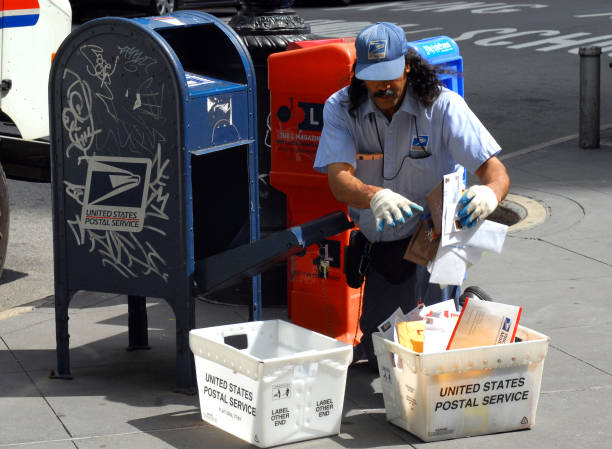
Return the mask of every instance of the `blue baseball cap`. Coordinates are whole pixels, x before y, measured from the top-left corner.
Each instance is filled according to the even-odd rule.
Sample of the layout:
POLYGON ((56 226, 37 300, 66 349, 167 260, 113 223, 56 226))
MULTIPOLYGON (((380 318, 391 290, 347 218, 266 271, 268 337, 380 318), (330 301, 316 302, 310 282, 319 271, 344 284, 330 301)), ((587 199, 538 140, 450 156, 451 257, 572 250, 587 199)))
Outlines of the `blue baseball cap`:
POLYGON ((404 32, 400 27, 388 22, 379 22, 363 29, 358 35, 355 42, 357 62, 355 68, 355 77, 362 80, 377 81, 398 79, 402 74, 405 67, 405 55, 408 51, 408 44, 404 32))

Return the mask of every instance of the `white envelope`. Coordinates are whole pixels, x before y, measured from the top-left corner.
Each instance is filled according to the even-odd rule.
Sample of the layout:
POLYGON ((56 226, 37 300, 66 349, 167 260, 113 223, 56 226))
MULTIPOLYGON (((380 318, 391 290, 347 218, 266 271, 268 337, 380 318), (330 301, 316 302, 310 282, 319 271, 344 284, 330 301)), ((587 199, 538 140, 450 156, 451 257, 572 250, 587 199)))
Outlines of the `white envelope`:
POLYGON ((378 329, 384 338, 395 342, 395 336, 394 334, 396 326, 398 322, 405 321, 405 316, 403 312, 399 306, 391 316, 378 326, 378 329))
POLYGON ((429 281, 431 283, 450 285, 461 285, 465 277, 467 266, 467 262, 465 258, 467 255, 465 249, 457 248, 453 246, 439 247, 435 260, 429 264, 428 269, 431 273, 429 281), (459 252, 464 256, 462 257, 459 252))
POLYGON ((480 249, 482 251, 490 251, 496 253, 501 253, 507 232, 508 226, 489 220, 485 220, 475 225, 473 228, 466 228, 450 234, 447 239, 447 245, 464 245, 480 249))
POLYGON ((449 318, 441 317, 427 317, 425 324, 425 330, 423 344, 423 353, 440 352, 445 351, 455 326, 455 321, 449 318))

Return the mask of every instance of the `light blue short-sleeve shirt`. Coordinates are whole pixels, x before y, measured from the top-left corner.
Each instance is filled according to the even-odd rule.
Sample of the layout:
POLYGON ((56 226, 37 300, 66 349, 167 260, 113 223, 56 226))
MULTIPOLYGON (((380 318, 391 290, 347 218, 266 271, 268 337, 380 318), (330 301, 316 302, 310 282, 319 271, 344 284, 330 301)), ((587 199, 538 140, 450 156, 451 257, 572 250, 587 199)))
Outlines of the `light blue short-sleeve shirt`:
MULTIPOLYGON (((425 196, 441 181, 444 175, 454 172, 462 166, 472 173, 491 157, 498 154, 501 148, 460 96, 444 87, 433 105, 426 108, 412 95, 409 86, 400 108, 389 121, 369 98, 356 109, 354 117, 349 114, 348 86, 332 95, 325 103, 323 115, 324 125, 313 168, 325 173, 330 163, 346 163, 355 167, 355 175, 364 183, 388 188, 427 208, 425 196), (358 159, 357 154, 379 154, 384 152, 384 158, 372 159, 358 159)), ((370 241, 394 241, 411 235, 417 226, 420 213, 404 224, 395 228, 385 226, 382 233, 377 232, 372 210, 349 207, 349 214, 370 241)))

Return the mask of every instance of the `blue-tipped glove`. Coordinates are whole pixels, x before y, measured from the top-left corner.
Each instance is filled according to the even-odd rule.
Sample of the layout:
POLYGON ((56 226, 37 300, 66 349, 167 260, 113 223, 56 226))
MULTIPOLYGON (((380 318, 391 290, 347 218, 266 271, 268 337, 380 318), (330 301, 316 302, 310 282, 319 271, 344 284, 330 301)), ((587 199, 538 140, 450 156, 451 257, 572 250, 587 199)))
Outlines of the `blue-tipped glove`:
POLYGON ((370 206, 376 220, 376 225, 379 232, 382 232, 385 222, 392 228, 405 223, 405 219, 413 217, 413 210, 423 213, 423 208, 419 205, 409 200, 403 196, 388 189, 383 189, 374 194, 370 202, 370 206))
POLYGON ((459 213, 458 211, 459 224, 463 227, 472 228, 478 221, 482 221, 494 211, 498 204, 497 196, 490 187, 483 185, 474 185, 469 188, 461 198, 458 203, 459 213))

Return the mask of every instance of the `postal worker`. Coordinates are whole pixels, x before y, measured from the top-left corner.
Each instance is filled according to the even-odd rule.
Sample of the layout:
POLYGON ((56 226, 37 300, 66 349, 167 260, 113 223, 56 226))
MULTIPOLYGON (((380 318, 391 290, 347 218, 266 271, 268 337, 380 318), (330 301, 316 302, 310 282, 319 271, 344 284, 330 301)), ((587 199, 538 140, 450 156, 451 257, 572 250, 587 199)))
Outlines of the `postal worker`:
POLYGON ((462 226, 472 226, 487 217, 507 194, 510 182, 506 169, 497 156, 501 148, 460 96, 442 85, 435 70, 409 47, 403 30, 392 23, 380 22, 363 29, 356 39, 356 61, 350 85, 332 94, 324 105, 324 125, 314 164, 316 170, 327 173, 330 187, 336 199, 349 206, 349 215, 371 244, 370 261, 365 283, 360 326, 364 335, 360 346, 371 365, 377 369, 371 337, 372 332, 399 307, 406 313, 420 302, 428 304, 458 296, 458 290, 429 283, 427 268, 402 259, 409 240, 424 212, 425 196, 442 181, 444 175, 455 172, 462 166, 478 177, 480 184, 471 186, 461 199, 459 217, 462 226))

